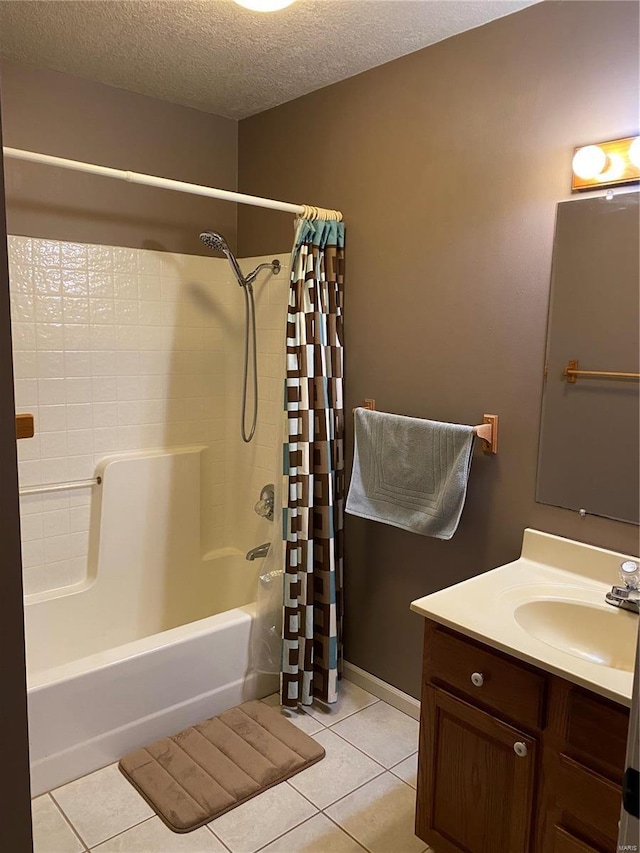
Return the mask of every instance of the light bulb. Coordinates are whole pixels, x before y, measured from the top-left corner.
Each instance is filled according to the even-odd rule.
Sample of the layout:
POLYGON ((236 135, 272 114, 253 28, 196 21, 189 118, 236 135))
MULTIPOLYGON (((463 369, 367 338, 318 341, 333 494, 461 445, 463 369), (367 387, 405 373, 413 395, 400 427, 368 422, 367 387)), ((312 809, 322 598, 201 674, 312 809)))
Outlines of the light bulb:
POLYGON ((237 4, 253 11, 264 12, 278 11, 292 4, 296 0, 234 0, 237 4))
POLYGON ((617 181, 623 176, 625 169, 625 164, 624 159, 620 154, 612 153, 608 157, 609 163, 606 169, 595 176, 596 180, 603 182, 612 182, 617 181))
POLYGON ((635 167, 640 168, 640 137, 636 137, 632 142, 629 147, 628 156, 630 161, 635 167))
POLYGON ((607 157, 604 151, 598 145, 590 145, 579 149, 574 155, 572 163, 573 172, 579 177, 583 179, 587 179, 594 178, 602 172, 607 164, 607 157))

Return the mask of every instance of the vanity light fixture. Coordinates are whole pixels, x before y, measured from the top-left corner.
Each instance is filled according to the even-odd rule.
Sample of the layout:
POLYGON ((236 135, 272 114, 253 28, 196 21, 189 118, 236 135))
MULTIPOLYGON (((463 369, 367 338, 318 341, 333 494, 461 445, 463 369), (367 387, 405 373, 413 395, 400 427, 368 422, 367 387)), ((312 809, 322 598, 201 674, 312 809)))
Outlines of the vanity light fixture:
POLYGON ((295 0, 235 0, 236 3, 250 10, 254 11, 265 12, 278 11, 285 8, 295 2, 295 0))
POLYGON ((629 137, 611 141, 579 147, 575 151, 572 163, 572 191, 581 191, 640 182, 640 137, 629 137))

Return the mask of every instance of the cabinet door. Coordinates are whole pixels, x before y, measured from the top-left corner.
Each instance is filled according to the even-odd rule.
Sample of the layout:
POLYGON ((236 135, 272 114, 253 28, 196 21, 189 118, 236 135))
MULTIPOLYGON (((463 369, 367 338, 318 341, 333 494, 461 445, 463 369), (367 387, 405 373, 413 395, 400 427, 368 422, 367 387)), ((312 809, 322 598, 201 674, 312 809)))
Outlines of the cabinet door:
POLYGON ((416 834, 442 853, 528 853, 530 847, 537 751, 535 739, 441 690, 426 685, 423 695, 417 801, 416 834))

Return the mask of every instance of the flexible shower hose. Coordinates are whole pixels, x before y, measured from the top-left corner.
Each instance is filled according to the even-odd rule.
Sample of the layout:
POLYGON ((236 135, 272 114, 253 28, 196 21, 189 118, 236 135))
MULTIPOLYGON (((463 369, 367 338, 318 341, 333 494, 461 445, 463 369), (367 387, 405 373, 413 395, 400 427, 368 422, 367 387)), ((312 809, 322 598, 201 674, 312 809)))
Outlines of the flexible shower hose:
POLYGON ((258 409, 257 360, 255 305, 252 285, 244 283, 243 287, 245 302, 245 338, 243 394, 241 420, 241 435, 244 442, 249 443, 254 435, 257 421, 258 409), (251 347, 253 355, 252 363, 253 381, 253 414, 251 427, 248 436, 246 429, 246 417, 249 363, 250 337, 251 330, 251 347))

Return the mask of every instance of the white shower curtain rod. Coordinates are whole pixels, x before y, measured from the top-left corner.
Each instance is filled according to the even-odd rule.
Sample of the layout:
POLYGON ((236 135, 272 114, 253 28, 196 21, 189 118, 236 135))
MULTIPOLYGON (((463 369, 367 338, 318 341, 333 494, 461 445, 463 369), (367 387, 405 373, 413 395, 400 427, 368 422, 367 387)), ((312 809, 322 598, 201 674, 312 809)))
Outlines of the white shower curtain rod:
POLYGON ((297 214, 307 219, 343 219, 338 211, 288 203, 210 187, 123 170, 88 163, 4 146, 3 151, 5 157, 48 165, 127 181, 133 183, 245 204, 297 214))

